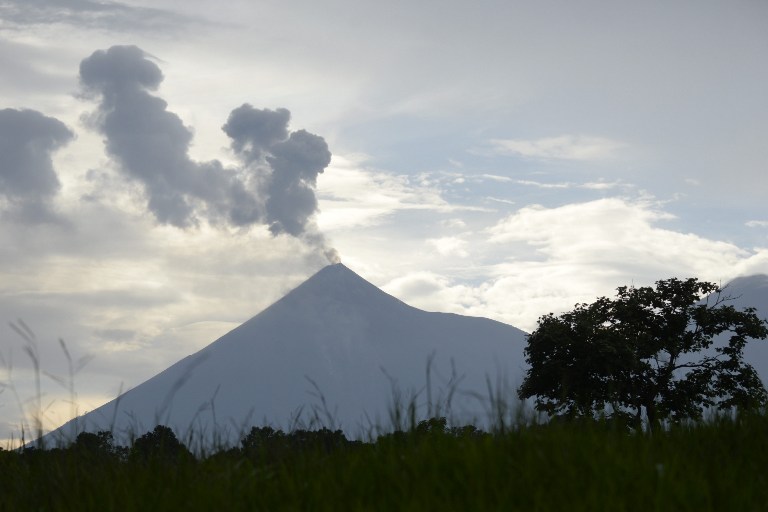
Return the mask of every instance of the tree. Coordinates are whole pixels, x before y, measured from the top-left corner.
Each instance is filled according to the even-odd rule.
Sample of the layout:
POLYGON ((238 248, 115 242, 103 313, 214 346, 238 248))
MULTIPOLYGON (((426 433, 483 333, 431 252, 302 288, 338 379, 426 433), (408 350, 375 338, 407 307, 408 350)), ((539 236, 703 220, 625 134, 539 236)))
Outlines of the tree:
POLYGON ((535 397, 535 408, 554 416, 570 418, 605 416, 639 427, 645 417, 651 430, 662 420, 700 419, 705 407, 753 409, 767 405, 768 395, 754 368, 743 360, 743 350, 749 339, 765 339, 768 335, 768 322, 759 319, 754 308, 736 309, 718 285, 693 279, 673 279, 656 281, 656 287, 619 287, 616 299, 600 298, 592 304, 578 304, 573 311, 556 316, 551 313, 540 318, 537 327, 529 336, 525 354, 529 368, 518 392, 520 399, 535 397))
POLYGON ((78 435, 75 441, 69 448, 71 451, 83 456, 93 458, 110 459, 114 458, 123 459, 126 455, 126 448, 119 446, 115 446, 113 435, 110 431, 100 431, 96 433, 83 432, 78 435))
POLYGON ((257 427, 254 426, 241 440, 241 453, 253 457, 258 457, 269 460, 278 460, 287 449, 286 434, 281 429, 276 430, 269 426, 257 427))
POLYGON ((131 459, 143 462, 153 461, 170 462, 174 462, 186 459, 191 459, 192 456, 188 449, 179 441, 171 428, 163 425, 157 425, 154 429, 135 440, 132 446, 130 455, 131 459))

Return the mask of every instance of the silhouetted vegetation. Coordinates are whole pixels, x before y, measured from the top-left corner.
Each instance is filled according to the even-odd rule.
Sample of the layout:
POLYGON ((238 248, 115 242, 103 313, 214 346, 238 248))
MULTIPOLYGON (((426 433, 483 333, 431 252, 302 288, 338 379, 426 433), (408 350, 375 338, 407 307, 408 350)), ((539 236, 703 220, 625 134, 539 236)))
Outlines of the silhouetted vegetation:
POLYGON ((193 458, 191 453, 184 444, 179 441, 172 429, 163 425, 157 425, 152 432, 148 432, 135 440, 130 450, 129 458, 134 461, 145 463, 153 462, 170 463, 189 460, 193 458))
MULTIPOLYGON (((296 428, 288 432, 267 425, 244 431, 237 445, 193 453, 168 426, 160 425, 120 447, 110 431, 80 432, 70 444, 44 450, 41 444, 14 450, 0 450, 0 510, 472 510, 768 510, 768 479, 764 471, 768 458, 768 396, 755 372, 741 357, 747 339, 768 337, 768 325, 750 309, 735 311, 709 282, 671 280, 657 282, 656 288, 621 288, 615 301, 604 298, 559 316, 546 315, 532 334, 525 354, 531 367, 519 392, 521 398, 535 397, 535 406, 547 419, 510 406, 502 390, 489 389, 489 429, 451 424, 427 398, 428 419, 417 420, 417 396, 404 405, 396 398, 392 414, 394 429, 363 440, 349 440, 342 430, 296 428), (713 303, 698 303, 700 297, 715 291, 713 303), (714 336, 730 332, 730 336, 718 345, 714 336)), ((31 345, 34 340, 27 327, 23 332, 31 345)))
POLYGON ((341 431, 324 430, 284 432, 270 427, 254 427, 243 436, 238 446, 195 457, 162 425, 136 439, 131 447, 115 447, 109 432, 81 433, 69 447, 53 449, 0 450, 0 510, 404 510, 759 510, 768 507, 768 484, 763 472, 768 454, 768 415, 746 414, 676 425, 652 433, 615 428, 613 422, 583 418, 575 423, 550 422, 509 425, 504 432, 482 432, 470 425, 450 427, 445 418, 429 418, 407 431, 392 432, 366 442, 348 440, 341 431))
POLYGON ((768 335, 768 323, 758 317, 753 307, 738 311, 732 306, 717 285, 692 279, 670 279, 656 282, 656 287, 619 287, 616 299, 601 298, 591 304, 579 304, 573 311, 557 316, 550 314, 540 318, 538 327, 529 337, 525 353, 529 368, 518 393, 521 399, 535 398, 535 408, 551 416, 569 418, 604 416, 639 429, 645 420, 649 429, 656 429, 660 422, 699 419, 706 407, 717 407, 720 411, 736 408, 741 411, 761 409, 768 403, 768 395, 756 371, 742 359, 744 347, 750 339, 765 339, 768 335))
POLYGON ((100 461, 125 460, 128 456, 129 450, 125 447, 115 445, 112 433, 108 431, 100 431, 96 433, 83 432, 78 435, 75 441, 68 449, 86 460, 100 461))

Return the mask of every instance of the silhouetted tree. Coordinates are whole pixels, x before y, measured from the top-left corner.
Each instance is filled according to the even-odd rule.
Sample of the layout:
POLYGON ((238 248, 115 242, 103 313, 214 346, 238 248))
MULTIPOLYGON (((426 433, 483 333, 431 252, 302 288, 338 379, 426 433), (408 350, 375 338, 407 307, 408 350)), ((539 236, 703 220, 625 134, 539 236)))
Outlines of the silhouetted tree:
POLYGON ((558 316, 551 314, 541 317, 537 328, 529 336, 525 354, 529 368, 518 392, 521 399, 535 397, 535 408, 554 416, 575 417, 592 417, 603 415, 640 427, 643 414, 652 430, 661 420, 700 419, 704 407, 754 409, 766 404, 768 396, 755 370, 743 360, 743 350, 748 339, 765 339, 768 335, 768 323, 758 318, 754 307, 736 311, 717 285, 695 279, 673 279, 657 281, 656 287, 620 287, 615 299, 601 298, 591 304, 578 304, 574 310, 558 316))
POLYGON ((162 425, 157 425, 153 431, 147 433, 135 440, 131 448, 130 455, 130 459, 145 462, 152 461, 173 462, 185 459, 190 459, 192 456, 188 449, 178 440, 173 430, 166 426, 162 425))
POLYGON ((318 430, 306 430, 298 429, 285 436, 293 451, 321 450, 327 452, 347 446, 349 442, 346 438, 342 430, 331 430, 326 428, 322 428, 318 430))
POLYGON ((483 437, 487 435, 485 432, 473 425, 470 424, 459 427, 454 427, 450 428, 449 433, 454 437, 467 439, 468 438, 479 438, 483 437))
POLYGON ((276 442, 280 442, 284 439, 285 435, 282 430, 276 430, 268 426, 262 427, 252 427, 248 434, 241 439, 241 449, 246 452, 258 450, 276 442))
POLYGON ((259 462, 272 463, 313 452, 320 451, 330 452, 336 449, 346 447, 353 443, 348 441, 341 430, 334 431, 324 428, 317 430, 309 430, 297 429, 287 434, 280 430, 276 430, 268 426, 254 427, 241 439, 241 453, 249 458, 258 460, 259 462))
POLYGON ((246 456, 252 458, 256 458, 264 462, 273 462, 279 460, 285 453, 287 449, 287 443, 285 433, 281 430, 276 430, 268 426, 261 427, 252 427, 250 431, 241 439, 241 453, 246 456))
POLYGON ((418 435, 441 434, 445 434, 447 427, 447 419, 444 417, 434 417, 419 422, 416 427, 415 432, 418 435))
POLYGON ((401 445, 413 442, 418 442, 435 437, 445 436, 445 437, 466 439, 483 437, 487 434, 473 425, 447 427, 447 418, 436 416, 418 422, 415 427, 408 431, 396 430, 389 433, 380 435, 377 440, 377 444, 391 445, 389 444, 401 445))
POLYGON ((109 459, 114 458, 123 459, 127 454, 127 450, 123 447, 115 446, 113 436, 110 431, 100 431, 96 433, 83 432, 78 435, 75 441, 68 449, 80 456, 85 456, 91 458, 98 458, 109 459))

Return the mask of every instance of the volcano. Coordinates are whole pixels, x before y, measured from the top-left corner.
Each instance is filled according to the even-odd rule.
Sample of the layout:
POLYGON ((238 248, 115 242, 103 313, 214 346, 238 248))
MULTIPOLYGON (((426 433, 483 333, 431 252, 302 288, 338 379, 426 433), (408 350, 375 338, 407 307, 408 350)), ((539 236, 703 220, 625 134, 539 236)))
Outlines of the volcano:
MULTIPOLYGON (((724 294, 733 299, 732 304, 739 309, 750 307, 754 308, 759 318, 768 320, 768 275, 763 274, 735 278, 725 287, 724 294)), ((744 352, 744 359, 755 368, 764 385, 768 387, 768 340, 752 340, 746 346, 744 352)))
POLYGON ((161 423, 174 429, 181 439, 204 443, 233 444, 252 426, 269 425, 285 429, 317 427, 340 428, 350 436, 362 437, 398 426, 398 413, 404 413, 411 404, 419 417, 438 414, 460 421, 481 421, 488 415, 490 404, 483 398, 502 389, 508 399, 523 378, 525 335, 520 329, 489 319, 423 311, 410 306, 377 288, 340 263, 325 267, 274 304, 219 339, 106 404, 66 424, 46 436, 47 444, 65 442, 81 431, 112 430, 117 441, 139 436, 161 423))

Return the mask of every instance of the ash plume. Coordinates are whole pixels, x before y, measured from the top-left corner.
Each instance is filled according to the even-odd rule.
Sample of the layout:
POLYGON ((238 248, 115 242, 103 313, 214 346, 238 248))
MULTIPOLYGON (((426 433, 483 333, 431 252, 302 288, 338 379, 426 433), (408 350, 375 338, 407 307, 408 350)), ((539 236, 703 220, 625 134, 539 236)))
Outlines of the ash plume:
POLYGON ((7 108, 0 111, 0 198, 5 199, 10 211, 23 220, 31 222, 49 221, 55 218, 50 208, 50 202, 60 189, 61 185, 52 163, 52 153, 73 139, 75 134, 60 121, 33 110, 20 110, 7 108))
POLYGON ((243 227, 265 223, 273 235, 286 234, 303 239, 327 253, 329 259, 337 259, 312 220, 318 209, 315 193, 317 177, 330 164, 331 154, 323 138, 303 130, 289 131, 290 112, 286 109, 261 110, 245 104, 233 110, 222 128, 232 140, 231 147, 241 164, 235 167, 225 167, 219 160, 195 161, 188 155, 193 133, 155 92, 164 78, 161 70, 148 54, 136 46, 114 46, 106 50, 98 50, 80 63, 80 80, 86 94, 100 101, 92 123, 104 135, 107 153, 115 160, 121 173, 142 186, 147 198, 147 208, 160 223, 185 228, 198 225, 202 222, 243 227))
POLYGON ((330 162, 331 154, 323 138, 303 130, 288 132, 287 128, 291 113, 282 108, 276 111, 256 109, 247 103, 232 111, 223 129, 232 140, 232 148, 246 167, 253 168, 268 166, 271 171, 265 180, 265 220, 273 234, 287 233, 297 237, 306 231, 311 217, 319 209, 314 192, 318 174, 322 173, 330 162))

